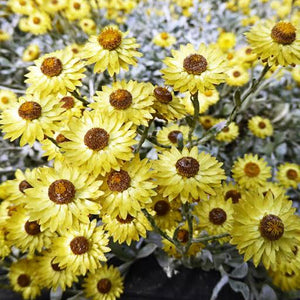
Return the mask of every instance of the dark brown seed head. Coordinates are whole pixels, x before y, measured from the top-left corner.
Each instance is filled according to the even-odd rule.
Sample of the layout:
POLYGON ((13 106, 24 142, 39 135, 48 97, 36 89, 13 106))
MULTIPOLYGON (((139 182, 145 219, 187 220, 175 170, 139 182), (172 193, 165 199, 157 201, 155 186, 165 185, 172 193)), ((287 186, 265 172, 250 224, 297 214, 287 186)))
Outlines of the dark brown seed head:
POLYGON ((195 75, 199 75, 205 71, 206 71, 208 64, 206 58, 199 54, 192 54, 185 58, 183 62, 183 67, 187 73, 195 75))
POLYGON ((291 180, 296 180, 298 176, 298 175, 297 171, 293 169, 289 169, 286 173, 287 178, 291 180))
POLYGON ((63 69, 63 67, 62 63, 59 58, 53 57, 47 57, 43 62, 40 68, 43 74, 44 74, 47 76, 52 77, 60 75, 63 69))
POLYGON ((187 230, 183 229, 179 229, 177 233, 177 240, 182 243, 186 243, 189 239, 189 232, 187 230))
POLYGON ((175 131, 171 131, 168 135, 168 139, 169 139, 171 143, 175 144, 177 143, 177 139, 179 134, 182 134, 182 132, 178 130, 173 130, 175 131))
POLYGON ((29 188, 33 188, 32 187, 26 180, 24 180, 20 182, 19 185, 19 191, 23 193, 24 194, 25 192, 24 191, 29 188))
POLYGON ((84 142, 87 147, 92 150, 98 151, 103 149, 108 145, 109 139, 109 135, 106 130, 105 130, 101 128, 93 128, 89 130, 88 130, 84 137, 84 142))
POLYGON ((73 238, 71 242, 70 243, 70 247, 72 251, 75 255, 81 255, 87 252, 88 252, 89 248, 89 242, 85 237, 81 236, 73 238))
POLYGON ((42 108, 40 104, 36 102, 32 101, 28 101, 21 104, 21 105, 18 110, 18 113, 20 117, 26 120, 30 120, 31 121, 37 119, 41 116, 42 110, 42 108))
POLYGON ((122 224, 128 224, 132 222, 134 218, 134 217, 129 214, 127 214, 126 219, 121 218, 119 215, 116 217, 117 221, 122 224))
POLYGON ((76 191, 75 187, 72 182, 68 180, 62 179, 54 181, 49 187, 48 190, 48 196, 50 200, 57 204, 66 204, 70 203, 74 199, 76 191))
POLYGON ((40 229, 40 225, 36 222, 38 221, 35 221, 31 222, 27 221, 24 226, 25 231, 30 235, 34 236, 35 235, 39 234, 41 232, 40 229))
POLYGON ((263 237, 271 241, 275 241, 281 238, 284 233, 284 225, 282 221, 278 216, 271 214, 264 216, 263 218, 260 222, 260 227, 259 227, 262 238, 263 237))
POLYGON ((119 47, 122 41, 122 37, 121 33, 117 30, 112 28, 108 28, 108 29, 103 30, 98 37, 98 41, 99 43, 104 49, 112 51, 119 47))
POLYGON ((291 23, 287 22, 279 22, 272 28, 271 35, 272 39, 276 42, 280 44, 287 45, 292 44, 296 39, 296 29, 291 23))
POLYGON ((127 171, 122 170, 118 171, 114 171, 113 169, 108 175, 107 180, 107 184, 109 188, 111 191, 122 192, 128 189, 130 186, 131 179, 127 171))
POLYGON ((29 276, 26 274, 22 274, 17 278, 17 282, 19 286, 25 288, 23 287, 28 287, 30 285, 30 281, 31 281, 29 276))
POLYGON ((170 206, 169 202, 163 200, 159 200, 161 201, 156 202, 154 208, 155 211, 158 216, 163 216, 167 214, 170 210, 170 206))
POLYGON ((249 177, 255 177, 259 175, 260 171, 260 170, 259 166, 255 163, 250 162, 245 165, 244 170, 245 174, 249 177))
POLYGON ((116 109, 120 110, 124 110, 130 107, 132 103, 132 96, 130 92, 124 89, 119 89, 110 94, 110 98, 109 101, 112 106, 116 109))
POLYGON ((180 175, 188 178, 193 177, 198 174, 200 167, 200 166, 197 160, 192 157, 183 157, 177 161, 175 167, 176 165, 177 173, 180 175))
POLYGON ((74 107, 75 103, 74 98, 70 96, 66 96, 64 97, 59 101, 63 104, 62 107, 62 108, 66 108, 64 109, 68 110, 74 107))
POLYGON ((160 103, 167 104, 172 101, 172 94, 167 88, 161 87, 156 87, 154 90, 154 95, 155 97, 160 103))
POLYGON ((99 292, 99 293, 106 294, 111 290, 112 284, 110 280, 106 278, 102 278, 104 279, 99 280, 97 284, 97 288, 99 292))
POLYGON ((228 191, 227 191, 224 198, 226 199, 224 200, 228 200, 230 198, 232 199, 232 203, 238 203, 241 197, 240 191, 239 193, 237 190, 230 190, 228 191))
POLYGON ((209 218, 210 222, 216 225, 221 225, 225 222, 227 218, 227 214, 226 213, 223 209, 219 208, 213 208, 209 213, 209 218))

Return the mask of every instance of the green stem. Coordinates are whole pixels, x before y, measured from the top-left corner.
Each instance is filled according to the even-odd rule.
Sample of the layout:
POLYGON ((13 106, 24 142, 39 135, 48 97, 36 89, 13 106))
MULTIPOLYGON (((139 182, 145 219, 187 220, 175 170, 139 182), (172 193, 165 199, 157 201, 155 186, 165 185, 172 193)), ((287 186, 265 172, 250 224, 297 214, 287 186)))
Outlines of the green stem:
POLYGON ((79 100, 85 105, 91 104, 88 102, 90 101, 88 101, 81 96, 80 96, 76 90, 75 90, 72 92, 71 93, 75 98, 79 100))
POLYGON ((135 148, 135 153, 138 153, 142 146, 145 140, 147 139, 149 130, 151 125, 153 121, 153 120, 152 118, 149 122, 147 128, 146 126, 141 135, 141 137, 139 143, 136 149, 135 148))
POLYGON ((216 235, 210 236, 206 236, 193 239, 192 242, 196 243, 200 243, 204 242, 211 241, 219 239, 226 237, 229 237, 230 235, 229 233, 225 233, 223 234, 216 235))
POLYGON ((193 104, 194 109, 194 113, 191 125, 189 131, 188 135, 189 147, 190 149, 192 146, 192 136, 196 126, 199 116, 199 111, 200 107, 198 97, 198 90, 195 94, 191 94, 191 100, 193 104))

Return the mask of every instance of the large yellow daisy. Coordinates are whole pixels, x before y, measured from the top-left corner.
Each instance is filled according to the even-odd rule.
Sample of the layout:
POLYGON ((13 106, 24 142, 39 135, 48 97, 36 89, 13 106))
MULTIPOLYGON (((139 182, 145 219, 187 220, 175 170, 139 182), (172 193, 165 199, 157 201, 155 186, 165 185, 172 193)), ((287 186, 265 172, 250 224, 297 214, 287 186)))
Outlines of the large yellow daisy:
POLYGON ((296 188, 300 182, 300 166, 294 163, 285 163, 278 166, 278 169, 276 177, 280 184, 284 187, 289 188, 289 187, 296 188))

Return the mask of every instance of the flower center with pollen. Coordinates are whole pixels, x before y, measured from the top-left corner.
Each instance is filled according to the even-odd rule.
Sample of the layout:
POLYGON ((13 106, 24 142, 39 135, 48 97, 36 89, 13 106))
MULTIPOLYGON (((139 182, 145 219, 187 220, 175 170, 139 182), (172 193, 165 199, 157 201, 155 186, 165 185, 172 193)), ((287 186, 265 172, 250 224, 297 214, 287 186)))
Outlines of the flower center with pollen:
POLYGON ((120 46, 122 39, 122 35, 118 30, 111 28, 109 28, 100 33, 100 34, 98 37, 98 41, 99 43, 104 49, 109 50, 114 50, 120 46))
POLYGON ((79 10, 81 7, 80 3, 76 2, 73 4, 74 9, 79 10))
POLYGON ((40 225, 36 222, 38 221, 35 221, 31 222, 27 221, 24 226, 25 231, 30 235, 36 235, 40 233, 41 232, 40 229, 40 225))
POLYGON ((224 200, 228 200, 230 197, 232 200, 232 201, 234 204, 239 202, 239 201, 241 197, 240 191, 239 193, 237 190, 230 190, 228 191, 227 191, 224 198, 226 199, 224 200))
POLYGON ((47 57, 43 62, 40 68, 43 74, 50 77, 58 76, 62 72, 63 68, 62 62, 58 58, 54 57, 47 57))
POLYGON ((4 104, 8 104, 9 102, 9 98, 4 96, 1 98, 1 102, 4 104))
POLYGON ((26 180, 24 180, 20 182, 19 185, 19 191, 23 193, 24 195, 24 191, 29 188, 33 188, 32 187, 26 180))
POLYGON ((298 176, 298 174, 296 170, 290 169, 286 172, 286 174, 287 178, 291 180, 296 180, 298 176))
POLYGON ((277 240, 281 238, 284 232, 284 225, 282 221, 278 216, 271 214, 264 216, 263 218, 260 222, 260 226, 259 227, 262 238, 263 237, 271 241, 273 241, 277 240))
POLYGON ((130 92, 124 89, 119 89, 110 94, 109 101, 112 106, 116 109, 120 110, 124 110, 128 108, 129 108, 132 103, 132 96, 130 92))
POLYGON ((107 184, 109 188, 111 191, 122 192, 126 190, 130 187, 130 183, 131 179, 127 171, 122 170, 118 171, 114 171, 113 169, 108 175, 107 180, 107 184))
POLYGON ((21 274, 17 279, 17 282, 19 286, 24 287, 28 287, 30 284, 30 278, 29 276, 25 274, 21 274))
POLYGON ((210 222, 216 225, 221 225, 225 222, 227 218, 227 214, 226 213, 223 209, 219 208, 213 208, 209 213, 209 218, 210 222))
POLYGON ((87 252, 88 252, 89 248, 89 242, 85 237, 81 236, 73 238, 71 242, 70 243, 70 247, 72 251, 75 255, 81 255, 87 252))
POLYGON ((97 288, 99 292, 99 293, 106 294, 111 290, 112 285, 110 280, 106 278, 102 278, 104 279, 99 280, 97 284, 97 288))
POLYGON ((32 101, 29 101, 22 103, 18 110, 18 113, 20 117, 26 120, 33 120, 37 119, 41 116, 42 110, 42 108, 40 104, 36 102, 32 101))
POLYGON ((180 175, 188 178, 193 177, 198 173, 200 166, 197 160, 191 157, 183 157, 177 161, 175 167, 176 165, 177 173, 180 175))
POLYGON ((128 224, 132 222, 134 218, 134 217, 129 214, 127 214, 126 219, 121 218, 119 215, 116 217, 117 221, 122 224, 128 224))
POLYGON ((70 140, 66 138, 63 134, 61 134, 61 133, 57 135, 56 139, 55 139, 58 144, 65 142, 70 141, 70 140))
POLYGON ((156 203, 154 207, 154 209, 157 215, 159 216, 163 216, 167 214, 170 210, 170 204, 167 202, 163 200, 161 200, 157 202, 156 203))
POLYGON ((70 96, 65 96, 67 97, 63 97, 60 101, 62 104, 62 108, 65 108, 67 110, 73 108, 75 103, 74 98, 70 96))
POLYGON ((245 165, 244 170, 245 174, 249 177, 255 177, 259 175, 260 171, 260 170, 259 166, 255 163, 250 162, 245 165))
POLYGON ((37 25, 40 24, 41 20, 39 17, 34 17, 33 19, 33 23, 37 25))
POLYGON ((182 134, 182 132, 177 130, 173 130, 175 131, 171 131, 168 135, 168 139, 169 139, 171 143, 176 144, 178 140, 178 135, 181 134, 182 134))
POLYGON ((233 74, 234 78, 235 76, 236 78, 241 76, 241 73, 238 71, 234 71, 233 74))
POLYGON ((179 229, 177 235, 177 240, 182 243, 186 243, 189 239, 189 232, 187 230, 183 229, 179 229))
POLYGON ((260 129, 264 129, 266 126, 265 122, 261 121, 260 121, 258 125, 260 129))
POLYGON ((205 71, 206 71, 207 67, 208 64, 206 58, 199 54, 192 54, 185 58, 183 62, 183 67, 187 73, 195 75, 199 75, 205 71))
POLYGON ((213 95, 213 91, 211 90, 206 90, 204 93, 206 97, 211 97, 213 95))
POLYGON ((106 130, 105 130, 101 128, 93 128, 89 130, 88 130, 84 137, 84 142, 87 147, 92 150, 98 151, 103 149, 108 145, 109 139, 109 135, 106 130))
POLYGON ((154 90, 154 95, 155 97, 160 103, 167 104, 172 101, 172 95, 170 91, 166 88, 160 87, 156 87, 154 90))
POLYGON ((54 181, 49 187, 48 190, 48 195, 50 200, 57 204, 66 204, 70 203, 74 199, 76 190, 72 182, 69 181, 64 179, 54 181))
POLYGON ((278 22, 272 29, 271 34, 271 38, 276 42, 280 44, 287 45, 292 44, 296 39, 296 29, 291 23, 287 22, 278 22))
POLYGON ((162 32, 160 35, 163 40, 167 40, 169 36, 170 35, 166 32, 162 32))

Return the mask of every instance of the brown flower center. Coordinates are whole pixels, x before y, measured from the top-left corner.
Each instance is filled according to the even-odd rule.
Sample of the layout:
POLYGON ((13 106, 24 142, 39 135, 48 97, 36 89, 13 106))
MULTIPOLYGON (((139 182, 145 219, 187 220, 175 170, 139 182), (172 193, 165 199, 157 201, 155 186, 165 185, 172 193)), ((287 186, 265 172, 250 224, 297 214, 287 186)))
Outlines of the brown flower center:
POLYGON ((160 87, 156 87, 154 90, 154 95, 155 97, 160 103, 167 104, 172 101, 172 95, 170 91, 166 88, 160 87))
POLYGON ((51 3, 55 5, 58 4, 58 0, 52 0, 51 3))
POLYGON ((222 129, 222 132, 226 133, 230 131, 229 127, 226 127, 222 129))
POLYGON ((213 95, 213 91, 211 90, 206 90, 204 93, 205 96, 207 97, 211 97, 213 95))
POLYGON ((163 40, 167 40, 169 36, 170 35, 166 32, 162 32, 160 35, 163 40))
POLYGON ((8 104, 9 102, 9 98, 4 96, 1 98, 1 102, 4 104, 8 104))
POLYGON ((56 138, 56 142, 59 144, 70 140, 68 139, 64 136, 64 135, 60 133, 61 134, 58 134, 56 138))
POLYGON ((47 57, 43 62, 40 68, 43 74, 44 74, 47 76, 52 77, 60 75, 63 69, 63 66, 61 60, 55 57, 47 57))
POLYGON ((296 29, 291 23, 287 22, 279 22, 272 28, 271 35, 272 39, 276 42, 280 44, 287 45, 291 44, 295 41, 296 37, 296 29))
POLYGON ((234 71, 233 74, 233 76, 237 78, 237 77, 241 76, 241 73, 238 71, 234 71))
POLYGON ((232 53, 228 53, 227 58, 228 60, 232 60, 234 56, 232 53))
POLYGON ((24 191, 29 188, 33 188, 32 187, 26 180, 24 180, 20 182, 19 185, 19 191, 23 193, 24 195, 24 191))
POLYGON ((74 98, 70 96, 65 96, 67 97, 63 97, 60 101, 62 104, 63 102, 62 108, 65 108, 67 110, 73 108, 75 104, 74 98))
POLYGON ((30 235, 36 235, 40 233, 41 232, 40 229, 40 225, 36 222, 38 221, 35 221, 31 222, 27 221, 24 226, 25 231, 30 235))
POLYGON ((245 52, 248 56, 249 55, 252 54, 252 50, 253 52, 252 48, 247 48, 245 52))
POLYGON ((275 241, 281 238, 284 232, 284 225, 282 221, 278 216, 271 214, 264 216, 263 218, 260 222, 260 226, 259 227, 262 238, 263 237, 271 241, 275 241))
POLYGON ((213 125, 212 121, 210 120, 212 119, 205 118, 201 123, 204 129, 206 130, 210 129, 213 125))
POLYGON ((260 171, 260 170, 259 166, 255 163, 250 162, 245 165, 244 170, 245 174, 249 177, 255 177, 259 175, 260 171))
POLYGON ((200 166, 197 160, 192 157, 183 157, 177 161, 175 167, 176 165, 177 173, 180 175, 188 178, 193 177, 198 173, 200 166))
POLYGON ((79 10, 81 7, 80 3, 76 2, 73 4, 73 8, 77 10, 79 10))
POLYGON ((228 191, 227 191, 224 198, 226 199, 224 200, 228 200, 230 198, 232 199, 232 203, 238 203, 241 197, 240 191, 239 193, 237 190, 230 190, 228 191))
POLYGON ((291 180, 296 180, 298 176, 298 175, 297 171, 293 169, 289 169, 286 173, 287 178, 291 180))
POLYGON ((26 5, 26 1, 24 0, 19 0, 19 4, 22 6, 25 6, 26 5))
POLYGON ((99 280, 97 284, 97 288, 99 292, 99 293, 106 294, 111 290, 112 284, 110 280, 106 278, 102 278, 104 279, 99 280))
POLYGON ((84 137, 84 142, 87 147, 92 150, 98 151, 103 149, 108 145, 109 139, 109 135, 106 130, 105 130, 101 128, 93 128, 89 130, 88 130, 84 137))
POLYGON ((264 129, 266 126, 265 122, 261 121, 260 121, 258 125, 260 129, 264 129))
POLYGON ((32 101, 28 101, 26 102, 22 103, 18 110, 18 113, 20 117, 26 120, 32 120, 37 119, 41 116, 42 110, 42 108, 40 104, 36 102, 32 101))
POLYGON ((113 169, 108 175, 107 180, 107 184, 109 188, 111 191, 122 192, 128 189, 130 186, 131 179, 127 171, 122 170, 118 171, 114 171, 113 169))
POLYGON ((68 180, 62 179, 54 181, 49 187, 48 190, 48 195, 50 200, 57 204, 66 204, 70 203, 74 199, 76 190, 73 184, 73 183, 68 180))
POLYGON ((119 215, 116 217, 117 221, 122 224, 128 224, 132 222, 134 218, 134 217, 129 214, 127 214, 126 219, 121 218, 119 215))
POLYGON ((177 240, 182 243, 186 243, 189 239, 189 232, 187 230, 183 229, 179 229, 177 233, 177 240))
POLYGON ((39 17, 34 17, 33 19, 33 23, 37 25, 40 24, 41 20, 39 17))
POLYGON ((285 272, 285 276, 290 278, 295 276, 295 272, 293 270, 291 273, 287 272, 285 272))
POLYGON ((119 89, 110 94, 109 103, 116 109, 120 110, 124 110, 128 108, 129 108, 132 103, 132 96, 130 92, 124 89, 119 89))
POLYGON ((227 218, 227 214, 226 213, 223 209, 219 208, 213 208, 209 213, 209 218, 210 222, 216 225, 221 225, 225 222, 227 218))
POLYGON ((70 243, 70 247, 72 251, 75 255, 81 255, 87 252, 88 252, 89 248, 89 241, 83 236, 78 236, 80 237, 75 237, 70 243))
POLYGON ((98 37, 98 41, 99 43, 104 49, 109 50, 114 50, 119 47, 122 41, 122 35, 118 30, 111 28, 105 29, 107 30, 102 31, 98 37))
POLYGON ((28 287, 30 284, 30 278, 29 276, 25 274, 21 274, 17 279, 17 282, 19 286, 24 287, 28 287))
POLYGON ((168 139, 169 139, 171 143, 175 144, 177 143, 178 135, 181 134, 182 134, 182 132, 178 130, 173 130, 175 131, 171 131, 168 135, 168 139))
POLYGON ((59 267, 59 263, 55 263, 53 262, 55 258, 54 257, 51 261, 51 266, 54 271, 59 272, 63 271, 65 268, 61 268, 59 267))
POLYGON ((192 54, 185 58, 183 62, 183 67, 188 74, 199 75, 205 71, 207 70, 207 68, 208 64, 206 58, 199 54, 192 54))
POLYGON ((167 214, 170 210, 170 205, 167 201, 161 200, 157 202, 156 203, 154 207, 154 209, 155 211, 158 216, 163 216, 167 214))

